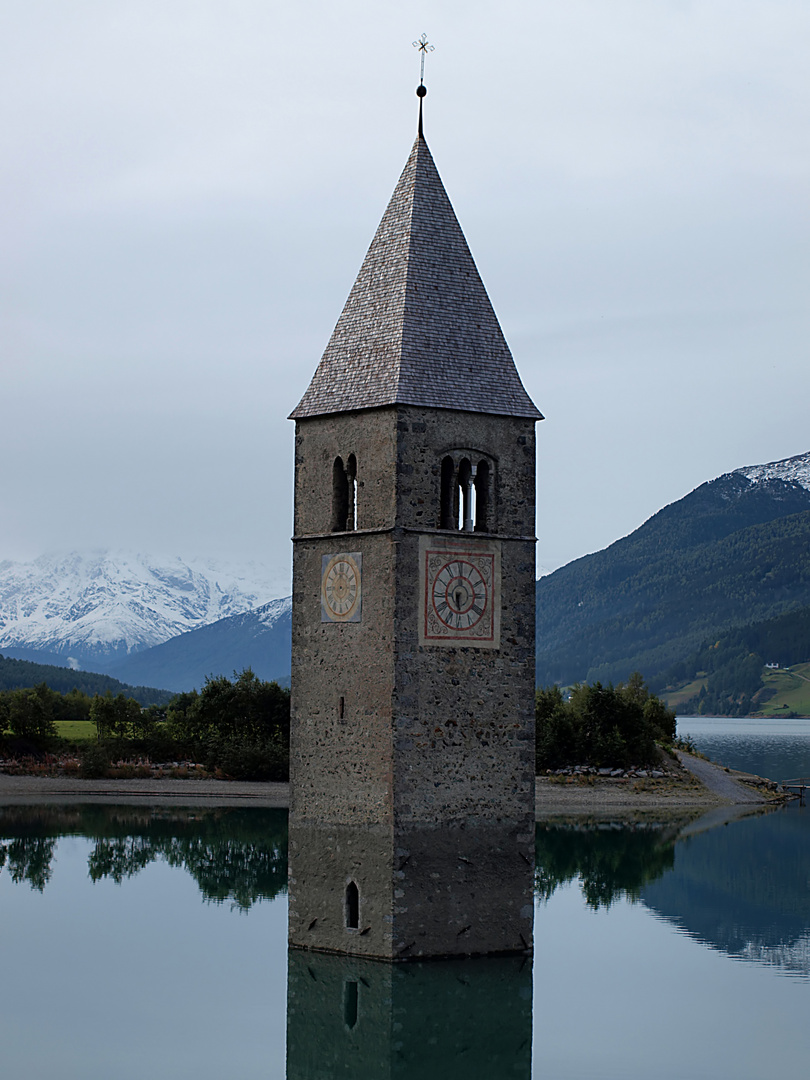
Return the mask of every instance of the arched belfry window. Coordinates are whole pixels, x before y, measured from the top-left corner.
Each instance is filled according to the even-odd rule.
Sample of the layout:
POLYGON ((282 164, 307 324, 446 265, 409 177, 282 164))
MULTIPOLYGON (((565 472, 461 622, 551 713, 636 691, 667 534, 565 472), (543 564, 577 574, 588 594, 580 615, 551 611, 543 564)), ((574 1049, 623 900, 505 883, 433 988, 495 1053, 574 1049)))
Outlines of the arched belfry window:
POLYGON ((346 530, 349 502, 349 488, 347 475, 342 458, 337 456, 333 465, 332 490, 332 521, 331 528, 333 532, 346 530))
POLYGON ((348 512, 346 528, 350 530, 356 530, 358 526, 357 523, 357 513, 358 509, 357 502, 358 487, 357 472, 357 462, 354 454, 350 454, 347 463, 348 512))
POLYGON ((350 453, 345 466, 341 456, 335 458, 332 473, 332 516, 331 531, 335 532, 356 530, 357 526, 358 503, 357 496, 358 488, 356 456, 350 453))
POLYGON ((359 929, 359 893, 358 887, 354 881, 349 881, 346 887, 345 896, 345 922, 347 929, 359 929))
POLYGON ((474 468, 466 456, 460 463, 458 471, 458 514, 457 525, 459 530, 470 532, 474 529, 475 516, 474 499, 474 468))
POLYGON ((490 470, 489 462, 483 459, 478 464, 474 481, 475 508, 474 531, 489 532, 490 470))
POLYGON ((441 466, 441 486, 440 529, 452 529, 457 526, 458 510, 457 504, 458 496, 458 488, 456 480, 456 472, 454 460, 451 456, 446 456, 443 460, 441 466))
POLYGON ((441 483, 439 517, 439 528, 469 532, 494 532, 494 522, 492 513, 493 501, 493 481, 494 471, 490 460, 482 457, 475 465, 469 456, 469 452, 459 451, 443 457, 441 464, 441 483))

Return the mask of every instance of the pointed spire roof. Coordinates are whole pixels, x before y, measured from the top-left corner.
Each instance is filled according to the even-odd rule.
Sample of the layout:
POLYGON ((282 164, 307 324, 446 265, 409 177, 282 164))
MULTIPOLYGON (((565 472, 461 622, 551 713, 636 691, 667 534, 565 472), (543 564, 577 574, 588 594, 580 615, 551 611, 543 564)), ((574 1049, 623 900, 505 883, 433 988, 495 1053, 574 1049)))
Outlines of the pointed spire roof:
POLYGON ((294 419, 400 404, 542 419, 522 384, 509 349, 427 145, 420 132, 308 390, 290 417, 294 419))

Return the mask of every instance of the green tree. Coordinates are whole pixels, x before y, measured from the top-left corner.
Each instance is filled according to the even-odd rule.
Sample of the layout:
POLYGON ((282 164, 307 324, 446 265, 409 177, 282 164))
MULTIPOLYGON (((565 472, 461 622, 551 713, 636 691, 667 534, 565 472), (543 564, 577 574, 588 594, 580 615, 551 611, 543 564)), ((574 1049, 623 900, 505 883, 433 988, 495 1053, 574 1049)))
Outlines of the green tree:
POLYGON ((199 696, 197 690, 177 694, 172 700, 166 710, 166 725, 171 737, 185 744, 201 740, 208 733, 197 717, 197 707, 199 696))
POLYGON ((99 739, 109 738, 114 732, 115 726, 115 707, 111 692, 108 691, 106 695, 102 696, 97 694, 92 699, 89 712, 89 719, 96 724, 97 735, 99 739))
POLYGON ((40 742, 56 734, 53 716, 53 701, 54 695, 44 682, 39 685, 32 689, 24 689, 13 691, 8 697, 8 725, 13 734, 36 742, 40 742))
POLYGON ((289 741, 289 692, 275 683, 260 680, 251 669, 247 668, 240 673, 235 672, 233 682, 224 676, 208 677, 201 692, 194 691, 176 696, 167 711, 167 724, 172 734, 181 741, 194 743, 213 738, 219 740, 235 740, 246 743, 261 743, 274 735, 287 745, 289 741))
POLYGON ((274 683, 261 681, 250 668, 246 668, 231 681, 224 677, 208 678, 196 704, 198 719, 207 732, 226 738, 237 738, 247 741, 260 741, 275 733, 289 735, 289 693, 274 683))
POLYGON ((117 737, 124 739, 138 737, 142 729, 141 720, 141 706, 134 699, 125 697, 122 693, 114 698, 109 691, 104 697, 96 695, 90 704, 89 717, 96 725, 99 738, 117 737))
POLYGON ((612 767, 652 763, 657 757, 656 740, 669 742, 675 735, 675 714, 650 692, 639 673, 634 673, 625 684, 603 686, 600 682, 574 685, 566 702, 559 687, 544 688, 536 694, 537 768, 553 768, 577 764, 612 767))
POLYGON ((276 683, 261 681, 248 667, 231 680, 223 676, 209 677, 201 691, 178 695, 167 709, 167 727, 171 736, 184 746, 189 754, 201 754, 207 769, 220 769, 230 777, 242 779, 278 780, 287 779, 289 767, 289 693, 276 683))
POLYGON ((89 720, 91 697, 74 686, 69 692, 62 694, 55 692, 54 697, 54 720, 89 720))
POLYGON ((559 687, 555 686, 539 689, 536 694, 536 750, 538 765, 542 764, 543 768, 554 768, 580 760, 581 756, 580 750, 581 738, 580 731, 573 712, 567 705, 559 687))

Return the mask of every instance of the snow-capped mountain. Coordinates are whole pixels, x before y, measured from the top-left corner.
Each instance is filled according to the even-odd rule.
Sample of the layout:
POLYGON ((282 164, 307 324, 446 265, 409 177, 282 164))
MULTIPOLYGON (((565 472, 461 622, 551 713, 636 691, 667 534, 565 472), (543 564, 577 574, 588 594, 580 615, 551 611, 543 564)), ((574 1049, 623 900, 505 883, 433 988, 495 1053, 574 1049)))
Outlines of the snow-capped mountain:
POLYGON ((276 575, 255 564, 237 565, 201 559, 185 561, 177 557, 158 557, 108 550, 95 552, 45 555, 30 563, 0 562, 0 651, 46 652, 75 665, 104 671, 126 655, 153 647, 173 637, 261 606, 280 591, 276 575))
POLYGON ((767 464, 748 466, 735 470, 737 474, 741 475, 753 483, 776 479, 796 483, 810 491, 810 452, 767 464))

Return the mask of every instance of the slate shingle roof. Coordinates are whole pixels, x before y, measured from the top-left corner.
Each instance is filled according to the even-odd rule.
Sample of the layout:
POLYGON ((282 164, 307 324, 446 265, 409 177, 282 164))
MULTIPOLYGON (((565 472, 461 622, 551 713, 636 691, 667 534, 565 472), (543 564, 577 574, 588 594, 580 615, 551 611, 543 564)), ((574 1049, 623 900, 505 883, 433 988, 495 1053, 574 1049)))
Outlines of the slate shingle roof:
POLYGON ((308 390, 290 417, 295 419, 395 404, 405 404, 543 419, 524 389, 493 309, 424 138, 418 137, 308 390))

